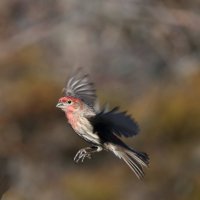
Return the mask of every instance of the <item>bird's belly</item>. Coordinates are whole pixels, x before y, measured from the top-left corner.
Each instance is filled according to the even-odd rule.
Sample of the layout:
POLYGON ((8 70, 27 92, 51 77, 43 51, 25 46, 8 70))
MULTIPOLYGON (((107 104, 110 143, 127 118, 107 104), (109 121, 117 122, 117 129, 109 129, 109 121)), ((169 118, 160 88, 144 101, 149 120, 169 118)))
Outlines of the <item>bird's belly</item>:
POLYGON ((83 132, 78 132, 76 133, 86 141, 90 143, 96 144, 100 144, 99 138, 97 137, 96 136, 96 135, 92 133, 88 133, 87 131, 87 133, 83 132))
POLYGON ((94 144, 100 144, 100 139, 98 135, 94 133, 93 134, 93 129, 90 123, 85 123, 84 126, 81 124, 80 123, 80 127, 78 123, 75 129, 75 132, 86 141, 89 142, 93 143, 94 144))

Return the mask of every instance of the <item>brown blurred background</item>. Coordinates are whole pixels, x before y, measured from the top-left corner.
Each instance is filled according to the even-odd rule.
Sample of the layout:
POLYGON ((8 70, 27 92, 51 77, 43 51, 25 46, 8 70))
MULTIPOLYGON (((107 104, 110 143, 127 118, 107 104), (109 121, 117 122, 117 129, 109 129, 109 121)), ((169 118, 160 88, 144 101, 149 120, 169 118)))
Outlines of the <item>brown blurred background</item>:
POLYGON ((0 179, 0 195, 3 200, 116 200, 130 200, 200 200, 200 4, 199 0, 90 0, 0 0, 0 7, 0 179), (62 89, 67 78, 74 69, 81 66, 91 74, 92 79, 96 84, 99 98, 101 103, 109 102, 111 106, 120 105, 122 110, 128 110, 141 125, 141 132, 139 136, 125 141, 139 150, 147 152, 150 156, 150 167, 146 171, 145 181, 139 181, 126 165, 120 160, 108 153, 103 152, 98 154, 91 160, 87 160, 82 164, 74 164, 73 158, 78 149, 87 145, 73 132, 67 123, 63 113, 55 107, 58 99, 62 94, 62 89))

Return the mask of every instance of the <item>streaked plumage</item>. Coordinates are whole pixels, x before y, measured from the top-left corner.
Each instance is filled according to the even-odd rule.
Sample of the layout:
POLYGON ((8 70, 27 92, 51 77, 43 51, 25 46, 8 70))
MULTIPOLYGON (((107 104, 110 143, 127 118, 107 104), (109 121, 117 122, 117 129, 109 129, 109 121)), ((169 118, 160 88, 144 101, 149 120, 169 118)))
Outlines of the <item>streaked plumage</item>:
POLYGON ((108 150, 114 153, 116 156, 125 161, 126 164, 131 168, 138 178, 142 178, 144 176, 143 167, 147 167, 149 162, 148 154, 144 153, 138 152, 125 144, 119 137, 131 137, 137 135, 139 131, 139 127, 137 123, 130 117, 132 116, 126 114, 126 112, 120 112, 117 107, 111 110, 107 110, 103 109, 98 112, 95 108, 96 98, 96 94, 93 83, 90 82, 89 77, 90 76, 82 74, 80 70, 77 74, 70 78, 64 90, 65 94, 65 97, 60 98, 57 107, 61 108, 65 113, 68 120, 75 132, 86 141, 92 145, 91 147, 87 147, 79 150, 74 159, 77 163, 80 159, 83 163, 84 158, 91 158, 91 154, 103 150, 108 150))
POLYGON ((96 91, 94 88, 94 87, 93 83, 90 82, 87 74, 83 75, 80 70, 78 70, 76 75, 70 78, 64 89, 64 91, 66 96, 71 96, 80 99, 90 106, 93 107, 95 103, 96 99, 96 91))

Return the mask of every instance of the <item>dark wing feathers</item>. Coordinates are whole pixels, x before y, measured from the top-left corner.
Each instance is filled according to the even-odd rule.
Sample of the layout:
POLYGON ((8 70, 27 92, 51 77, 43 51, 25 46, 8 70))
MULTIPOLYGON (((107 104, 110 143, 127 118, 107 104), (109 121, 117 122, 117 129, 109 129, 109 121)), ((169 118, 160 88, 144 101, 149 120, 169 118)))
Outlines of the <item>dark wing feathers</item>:
POLYGON ((139 130, 139 126, 138 125, 131 117, 131 116, 126 114, 126 112, 119 112, 119 109, 116 107, 110 111, 106 112, 104 110, 96 115, 96 116, 90 119, 94 127, 94 131, 100 132, 104 132, 102 131, 113 133, 121 137, 121 136, 130 137, 138 134, 139 130))
POLYGON ((90 82, 89 77, 87 74, 83 74, 81 70, 78 70, 75 75, 70 78, 64 89, 65 95, 68 96, 72 96, 78 98, 79 98, 83 101, 88 105, 90 106, 94 106, 96 99, 96 91, 94 87, 94 84, 90 82))

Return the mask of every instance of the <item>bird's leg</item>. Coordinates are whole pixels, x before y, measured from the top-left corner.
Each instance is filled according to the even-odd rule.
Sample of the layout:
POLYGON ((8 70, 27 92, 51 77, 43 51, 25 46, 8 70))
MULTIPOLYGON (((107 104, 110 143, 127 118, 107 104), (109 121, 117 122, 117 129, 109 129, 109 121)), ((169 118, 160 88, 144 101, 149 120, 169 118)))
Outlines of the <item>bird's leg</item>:
POLYGON ((91 159, 91 154, 97 152, 101 151, 103 148, 99 146, 90 146, 92 147, 88 147, 80 149, 77 153, 74 158, 74 160, 77 164, 79 161, 80 159, 82 163, 86 157, 87 158, 91 159))

